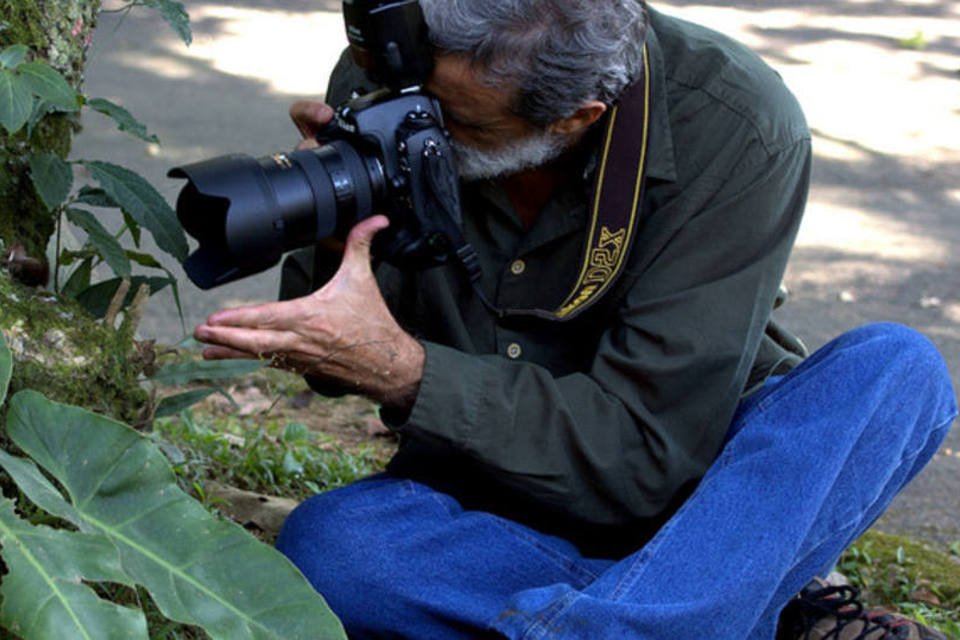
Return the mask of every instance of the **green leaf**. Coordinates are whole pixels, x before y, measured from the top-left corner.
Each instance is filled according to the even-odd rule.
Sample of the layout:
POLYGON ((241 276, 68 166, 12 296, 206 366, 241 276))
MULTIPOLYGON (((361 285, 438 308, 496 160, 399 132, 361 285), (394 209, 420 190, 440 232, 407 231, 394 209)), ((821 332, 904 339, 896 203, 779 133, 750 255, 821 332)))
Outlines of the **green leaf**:
POLYGON ((181 323, 181 328, 184 334, 186 333, 186 327, 182 304, 179 291, 179 284, 176 279, 167 269, 164 269, 171 279, 171 290, 175 303, 175 305, 178 311, 178 316, 181 323))
POLYGON ((130 261, 125 250, 112 234, 107 231, 92 213, 84 210, 71 208, 66 213, 68 220, 73 224, 81 228, 87 233, 90 244, 94 246, 116 275, 122 278, 130 278, 132 273, 130 261))
POLYGON ((89 533, 93 529, 86 525, 80 514, 64 497, 60 491, 46 478, 33 461, 17 457, 0 450, 0 464, 35 505, 55 516, 73 524, 89 533))
POLYGON ((80 95, 70 85, 61 74, 47 64, 40 62, 22 63, 17 69, 18 75, 37 96, 54 105, 72 111, 78 110, 80 105, 80 95))
POLYGON ((59 111, 57 107, 41 99, 34 97, 33 102, 32 110, 27 122, 26 135, 28 139, 32 136, 34 131, 39 123, 48 115, 59 111))
POLYGON ((282 463, 282 469, 285 474, 292 476, 302 475, 304 471, 304 467, 296 457, 292 451, 288 450, 284 453, 282 463))
POLYGON ((186 45, 190 45, 192 41, 192 35, 190 24, 189 16, 181 3, 173 0, 142 0, 141 4, 145 6, 157 9, 163 18, 176 32, 186 45))
MULTIPOLYGON (((123 278, 114 278, 94 285, 79 293, 76 297, 77 301, 95 318, 103 318, 113 298, 121 284, 123 278)), ((124 309, 131 304, 137 291, 142 284, 147 284, 150 288, 150 296, 175 282, 168 278, 156 277, 133 276, 130 280, 131 286, 121 308, 124 309)))
POLYGON ((261 369, 269 364, 269 360, 204 360, 190 361, 168 365, 157 371, 150 379, 158 384, 167 385, 176 385, 185 384, 192 381, 206 381, 232 378, 242 376, 261 369))
POLYGON ((189 391, 175 395, 166 397, 161 400, 154 414, 154 418, 161 418, 173 416, 214 394, 221 391, 216 388, 203 388, 189 391))
POLYGON ((12 376, 13 364, 13 360, 12 353, 7 344, 4 334, 0 331, 0 406, 5 402, 12 376))
POLYGON ((5 69, 0 69, 0 122, 10 135, 19 131, 28 120, 32 111, 34 100, 29 86, 18 76, 5 69))
POLYGON ((84 186, 79 191, 75 200, 77 203, 84 204, 95 207, 106 208, 118 208, 121 206, 114 200, 102 189, 89 186, 84 186))
POLYGON ((60 291, 61 294, 67 297, 76 299, 83 291, 90 288, 92 276, 92 258, 86 258, 72 273, 69 278, 60 291))
POLYGON ((159 269, 165 269, 160 262, 151 254, 127 250, 126 254, 129 259, 141 266, 159 269))
POLYGON ((292 443, 297 442, 304 443, 309 441, 310 430, 307 426, 300 422, 290 422, 285 426, 282 436, 284 442, 292 443))
POLYGON ((121 131, 126 132, 146 142, 155 143, 160 143, 156 135, 148 134, 146 126, 133 117, 127 109, 103 98, 93 98, 86 101, 87 106, 109 117, 115 121, 121 131))
POLYGON ((15 44, 3 50, 0 54, 0 68, 7 69, 14 69, 24 61, 29 54, 30 50, 26 45, 20 44, 15 44))
POLYGON ((130 233, 136 248, 140 248, 141 242, 141 227, 133 217, 126 211, 122 209, 122 213, 126 226, 130 233))
POLYGON ((100 599, 91 588, 83 584, 80 580, 103 581, 130 584, 122 569, 117 548, 106 537, 33 525, 19 518, 14 511, 14 502, 4 498, 0 502, 0 541, 3 547, 3 559, 8 570, 0 587, 2 602, 0 609, 0 623, 25 638, 78 638, 90 640, 131 640, 148 638, 146 619, 142 612, 100 599))
POLYGON ((106 536, 119 550, 123 569, 130 578, 147 589, 163 614, 171 619, 203 627, 215 640, 274 639, 346 639, 342 628, 319 595, 281 554, 260 542, 237 525, 216 518, 178 488, 170 464, 151 442, 125 425, 78 408, 53 403, 35 392, 25 391, 13 396, 8 414, 8 433, 10 438, 63 486, 86 526, 106 536))
POLYGON ((182 262, 187 257, 188 249, 186 238, 173 210, 159 193, 142 177, 130 170, 110 163, 94 161, 81 162, 90 170, 91 174, 111 199, 115 201, 135 219, 137 223, 151 231, 160 248, 182 262))
POLYGON ((73 185, 73 173, 71 165, 56 154, 48 153, 31 155, 29 159, 30 169, 30 177, 37 192, 49 211, 53 211, 65 201, 70 192, 73 185))

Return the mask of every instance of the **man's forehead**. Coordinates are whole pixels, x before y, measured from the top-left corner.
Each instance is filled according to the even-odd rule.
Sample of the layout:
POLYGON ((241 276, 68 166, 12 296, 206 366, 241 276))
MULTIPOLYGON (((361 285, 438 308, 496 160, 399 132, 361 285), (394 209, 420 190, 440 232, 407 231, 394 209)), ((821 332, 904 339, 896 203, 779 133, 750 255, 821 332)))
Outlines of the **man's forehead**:
POLYGON ((484 77, 480 71, 465 58, 460 56, 447 55, 438 57, 431 77, 425 88, 439 98, 446 109, 454 115, 481 114, 488 117, 510 115, 510 99, 512 91, 510 87, 492 86, 484 77))

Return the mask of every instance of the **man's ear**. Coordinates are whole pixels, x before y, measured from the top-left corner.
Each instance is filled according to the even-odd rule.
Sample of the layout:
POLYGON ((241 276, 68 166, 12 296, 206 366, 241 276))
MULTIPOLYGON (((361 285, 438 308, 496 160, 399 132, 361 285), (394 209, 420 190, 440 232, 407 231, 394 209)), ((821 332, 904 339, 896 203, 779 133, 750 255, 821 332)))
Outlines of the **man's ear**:
POLYGON ((591 125, 597 121, 607 110, 607 105, 601 101, 592 100, 584 103, 573 115, 559 119, 549 124, 547 128, 550 133, 570 135, 584 131, 591 125))

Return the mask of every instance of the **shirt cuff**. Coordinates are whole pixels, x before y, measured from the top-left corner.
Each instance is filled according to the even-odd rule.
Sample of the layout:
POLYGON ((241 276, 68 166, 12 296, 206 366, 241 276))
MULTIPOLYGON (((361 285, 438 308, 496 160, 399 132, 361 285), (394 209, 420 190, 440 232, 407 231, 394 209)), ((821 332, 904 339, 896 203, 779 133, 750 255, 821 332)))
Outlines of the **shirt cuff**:
POLYGON ((417 396, 412 409, 408 412, 382 410, 381 418, 387 427, 402 434, 429 434, 445 440, 452 439, 467 441, 474 425, 478 423, 478 415, 481 406, 480 381, 484 364, 478 358, 455 349, 430 342, 422 341, 425 353, 424 369, 417 396))

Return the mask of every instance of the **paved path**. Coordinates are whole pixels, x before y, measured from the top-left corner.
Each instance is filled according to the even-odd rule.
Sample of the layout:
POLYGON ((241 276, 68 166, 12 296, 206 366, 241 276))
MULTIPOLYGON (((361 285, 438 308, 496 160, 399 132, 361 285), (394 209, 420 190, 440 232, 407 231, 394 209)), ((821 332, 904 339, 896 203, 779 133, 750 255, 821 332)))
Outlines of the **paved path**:
MULTIPOLYGON (((815 135, 816 162, 810 205, 786 281, 793 294, 781 318, 815 348, 846 329, 875 320, 900 321, 922 330, 936 342, 948 360, 955 382, 960 379, 960 274, 960 174, 960 2, 863 0, 760 0, 752 2, 717 0, 666 0, 653 6, 726 32, 752 46, 782 74, 804 106, 815 135)), ((116 28, 117 16, 105 16, 97 35, 86 84, 87 94, 111 98, 125 105, 161 137, 162 148, 148 147, 119 133, 97 113, 87 117, 74 156, 115 161, 142 172, 173 202, 180 185, 163 177, 169 167, 235 150, 256 155, 291 148, 297 137, 286 116, 287 105, 297 97, 322 95, 331 64, 344 42, 341 22, 333 0, 288 0, 280 4, 260 0, 185 1, 192 18, 196 42, 187 50, 152 12, 138 9, 116 28)), ((955 429, 943 450, 880 523, 885 529, 916 534, 941 544, 960 540, 960 432, 955 429)), ((276 271, 204 294, 182 279, 188 329, 220 306, 273 297, 276 288, 276 271)), ((170 298, 162 294, 152 302, 141 333, 174 342, 182 335, 170 298)))

